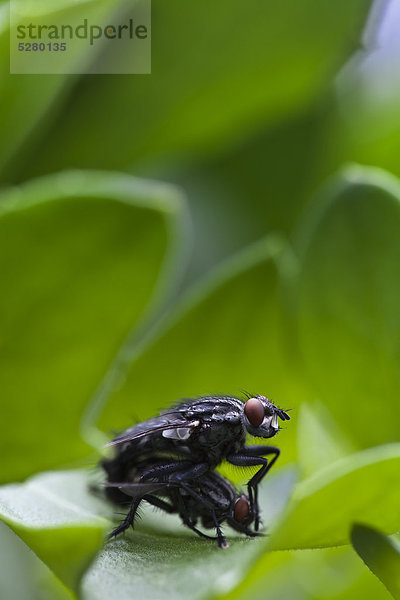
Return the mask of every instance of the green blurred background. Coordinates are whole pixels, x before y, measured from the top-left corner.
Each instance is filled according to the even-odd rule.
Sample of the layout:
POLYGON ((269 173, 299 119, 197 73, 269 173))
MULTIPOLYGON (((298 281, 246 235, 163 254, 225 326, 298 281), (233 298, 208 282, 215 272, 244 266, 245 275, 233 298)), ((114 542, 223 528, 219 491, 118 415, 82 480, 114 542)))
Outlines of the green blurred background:
MULTIPOLYGON (((1 462, 0 515, 7 524, 0 529, 0 599, 85 598, 260 598, 304 600, 400 597, 400 563, 396 539, 383 536, 400 530, 399 449, 400 335, 400 9, 398 1, 318 0, 168 2, 152 1, 152 75, 9 75, 9 4, 0 1, 0 350, 1 462), (240 393, 242 389, 264 394, 284 408, 294 408, 290 422, 277 441, 282 450, 278 482, 295 466, 298 480, 285 514, 271 539, 249 550, 243 541, 223 560, 201 542, 166 538, 144 529, 141 551, 134 535, 116 558, 105 551, 89 569, 108 527, 69 471, 96 465, 101 445, 112 432, 151 415, 181 397, 210 393, 240 393), (212 561, 218 585, 193 584, 192 560, 206 572, 212 561), (51 474, 24 485, 10 485, 40 472, 62 470, 56 481, 51 474), (62 506, 75 502, 79 522, 68 521, 62 506), (167 570, 157 577, 152 570, 161 561, 167 570), (144 560, 146 565, 137 575, 130 566, 144 560), (356 521, 368 526, 365 530, 351 529, 356 521)), ((129 13, 130 3, 114 0, 48 4, 53 22, 85 10, 118 16, 129 13)), ((289 493, 277 485, 277 504, 283 506, 289 493)), ((244 475, 222 468, 229 477, 243 480, 244 475)))

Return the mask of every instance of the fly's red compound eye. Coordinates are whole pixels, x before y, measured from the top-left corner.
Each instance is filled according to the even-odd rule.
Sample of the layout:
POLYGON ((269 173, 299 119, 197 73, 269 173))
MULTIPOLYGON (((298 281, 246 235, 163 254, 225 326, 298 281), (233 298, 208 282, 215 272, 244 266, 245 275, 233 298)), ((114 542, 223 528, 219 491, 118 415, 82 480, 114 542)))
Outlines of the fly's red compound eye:
POLYGON ((247 518, 249 514, 249 504, 248 499, 244 496, 240 496, 242 497, 238 498, 235 504, 234 513, 233 518, 234 516, 234 520, 240 523, 241 522, 247 518))
POLYGON ((244 408, 244 412, 247 418, 252 426, 257 427, 263 422, 264 418, 264 406, 262 402, 256 398, 250 398, 245 404, 244 408))

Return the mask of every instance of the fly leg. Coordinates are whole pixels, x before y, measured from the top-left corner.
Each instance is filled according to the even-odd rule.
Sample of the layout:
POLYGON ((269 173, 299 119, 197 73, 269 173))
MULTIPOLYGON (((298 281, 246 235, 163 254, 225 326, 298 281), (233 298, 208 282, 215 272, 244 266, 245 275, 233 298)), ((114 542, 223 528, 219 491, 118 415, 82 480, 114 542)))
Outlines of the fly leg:
MULTIPOLYGON (((206 463, 201 463, 197 465, 194 465, 184 473, 177 473, 172 477, 170 479, 171 484, 177 484, 178 487, 186 491, 187 494, 191 496, 209 510, 215 525, 217 536, 218 547, 227 549, 228 545, 220 527, 220 525, 216 516, 214 508, 206 499, 199 494, 186 483, 186 480, 196 479, 205 473, 209 470, 209 465, 206 463)), ((202 537, 206 535, 195 529, 193 524, 188 526, 202 537)), ((183 512, 186 513, 186 507, 183 512)), ((184 513, 183 518, 186 517, 184 513)))
POLYGON ((218 538, 207 535, 195 527, 196 521, 194 521, 189 517, 186 505, 185 504, 183 498, 178 489, 178 493, 176 495, 176 501, 179 506, 179 513, 181 517, 184 524, 185 525, 194 532, 201 537, 206 539, 215 541, 218 538))
POLYGON ((150 504, 156 507, 161 509, 166 512, 170 514, 176 513, 177 512, 175 508, 167 502, 161 499, 156 496, 150 495, 146 495, 143 499, 147 501, 150 504))
POLYGON ((172 506, 158 497, 150 495, 146 495, 141 498, 135 498, 132 503, 129 511, 122 523, 109 535, 109 539, 115 537, 130 527, 131 525, 133 528, 135 515, 141 501, 145 500, 149 503, 160 508, 166 512, 171 513, 175 513, 176 511, 173 506, 172 506))
MULTIPOLYGON (((219 526, 213 507, 186 484, 185 481, 199 477, 209 470, 208 463, 202 463, 195 465, 189 461, 179 461, 172 464, 149 468, 142 476, 141 480, 151 479, 160 476, 168 476, 169 483, 183 489, 198 500, 210 510, 217 530, 217 538, 209 536, 198 530, 188 516, 187 511, 180 494, 179 493, 177 499, 181 509, 180 514, 185 525, 201 537, 213 540, 218 539, 218 547, 227 547, 226 541, 219 526)), ((169 512, 177 512, 172 506, 151 495, 150 503, 163 509, 169 512)))
MULTIPOLYGON (((224 543, 226 544, 221 546, 219 543, 219 538, 210 536, 204 533, 195 527, 195 525, 189 520, 185 520, 185 518, 182 514, 182 519, 185 525, 199 536, 208 540, 213 540, 213 541, 217 540, 218 542, 219 547, 225 548, 229 546, 228 545, 226 541, 224 543)), ((222 538, 224 540, 223 535, 222 538)))
MULTIPOLYGON (((217 536, 217 543, 219 548, 228 548, 228 544, 223 534, 216 516, 215 511, 211 504, 198 494, 186 484, 182 482, 180 487, 184 490, 200 503, 201 503, 209 510, 211 515, 214 522, 215 527, 217 536)), ((208 536, 200 531, 191 523, 185 520, 184 514, 182 516, 184 521, 186 525, 200 536, 209 539, 215 539, 214 537, 208 536)))
POLYGON ((131 526, 133 527, 135 515, 141 501, 145 499, 148 503, 161 509, 168 513, 177 513, 176 509, 170 504, 155 496, 151 495, 146 495, 141 498, 135 498, 132 503, 129 511, 127 515, 121 524, 110 534, 109 538, 115 537, 127 529, 131 526))
POLYGON ((258 532, 260 521, 259 517, 258 496, 258 485, 276 461, 280 453, 280 449, 276 447, 272 446, 254 445, 256 446, 245 446, 241 454, 233 455, 227 457, 227 461, 234 465, 246 467, 253 466, 262 466, 257 472, 248 482, 248 490, 250 503, 255 519, 254 529, 258 532), (273 458, 269 461, 264 456, 274 454, 273 458))
MULTIPOLYGON (((205 539, 215 541, 215 540, 219 541, 219 538, 210 536, 204 533, 198 529, 190 522, 184 522, 187 527, 189 528, 199 536, 205 539)), ((221 547, 218 543, 219 547, 225 548, 229 546, 225 540, 225 545, 221 547)))
POLYGON ((163 481, 168 480, 169 482, 169 475, 176 473, 185 469, 190 472, 190 467, 192 467, 193 463, 189 461, 176 461, 168 464, 151 467, 143 471, 140 481, 143 482, 150 479, 154 479, 163 481))
MULTIPOLYGON (((180 513, 183 521, 186 526, 196 533, 201 537, 211 540, 216 540, 217 538, 206 535, 195 527, 195 523, 188 517, 186 508, 183 499, 181 495, 178 490, 177 498, 180 508, 180 513)), ((170 514, 178 512, 176 508, 163 500, 155 496, 146 495, 143 499, 144 499, 151 504, 161 509, 170 514)))
POLYGON ((253 531, 246 526, 242 524, 232 520, 233 519, 228 518, 227 521, 231 526, 234 529, 250 537, 258 537, 266 535, 262 533, 257 531, 257 532, 253 531))
POLYGON ((142 499, 143 498, 135 498, 132 502, 131 506, 126 516, 119 526, 113 530, 111 534, 109 535, 109 539, 114 538, 121 533, 127 530, 132 524, 132 528, 133 527, 135 515, 138 508, 142 499))

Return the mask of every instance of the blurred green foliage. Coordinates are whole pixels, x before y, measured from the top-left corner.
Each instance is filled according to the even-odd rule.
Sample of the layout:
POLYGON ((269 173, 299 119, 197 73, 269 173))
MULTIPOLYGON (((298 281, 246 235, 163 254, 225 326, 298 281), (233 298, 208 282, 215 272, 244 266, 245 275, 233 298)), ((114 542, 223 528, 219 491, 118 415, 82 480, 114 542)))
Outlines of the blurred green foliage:
POLYGON ((296 241, 301 264, 298 280, 299 339, 307 372, 335 418, 349 435, 363 447, 398 439, 397 418, 400 375, 398 367, 400 322, 398 308, 400 273, 400 186, 396 179, 379 171, 354 168, 346 171, 343 181, 333 183, 324 191, 298 233, 296 241), (356 419, 343 418, 345 409, 352 406, 355 398, 364 399, 356 419), (375 398, 393 418, 381 423, 376 418, 378 408, 375 398))
MULTIPOLYGON (((256 130, 260 122, 270 123, 300 110, 311 102, 351 51, 355 49, 369 3, 365 0, 341 0, 335 4, 310 0, 295 3, 290 0, 275 3, 250 0, 245 4, 236 0, 216 2, 205 0, 194 8, 183 0, 167 5, 161 0, 152 0, 152 77, 140 76, 133 80, 124 76, 83 78, 69 96, 69 101, 53 125, 53 135, 46 135, 38 151, 28 157, 27 168, 18 178, 67 167, 96 168, 127 168, 134 161, 178 151, 194 153, 213 151, 228 141, 256 130), (76 133, 83 130, 85 134, 76 144, 76 133)), ((114 1, 115 12, 126 10, 129 5, 121 1, 114 1)))
POLYGON ((54 467, 87 455, 90 450, 77 435, 81 415, 87 401, 101 380, 111 360, 135 323, 141 318, 153 295, 174 236, 180 236, 180 195, 173 188, 144 182, 123 175, 71 172, 47 178, 3 194, 0 210, 0 275, 3 287, 9 292, 0 296, 1 364, 1 380, 4 420, 18 426, 8 428, 1 437, 0 448, 7 454, 11 445, 15 447, 1 473, 2 480, 18 479, 42 468, 54 467))
MULTIPOLYGON (((398 544, 386 536, 400 529, 399 447, 397 434, 399 385, 400 219, 398 81, 380 98, 362 67, 374 50, 381 26, 377 9, 366 34, 364 28, 371 5, 369 0, 250 2, 152 2, 152 76, 25 76, 8 74, 8 2, 0 2, 0 182, 0 381, 2 418, 0 512, 0 598, 35 600, 165 598, 386 599, 398 596, 398 544), (112 431, 149 416, 181 397, 211 392, 238 393, 243 389, 267 394, 294 416, 277 441, 282 450, 280 465, 261 489, 262 512, 270 535, 257 541, 233 538, 226 553, 186 532, 176 518, 147 511, 137 531, 111 543, 103 543, 115 514, 89 490, 89 468, 97 463, 101 444, 112 431)), ((123 0, 67 1, 48 11, 54 21, 75 10, 121 15, 130 8, 123 0)), ((221 466, 224 473, 238 482, 248 475, 221 466)))

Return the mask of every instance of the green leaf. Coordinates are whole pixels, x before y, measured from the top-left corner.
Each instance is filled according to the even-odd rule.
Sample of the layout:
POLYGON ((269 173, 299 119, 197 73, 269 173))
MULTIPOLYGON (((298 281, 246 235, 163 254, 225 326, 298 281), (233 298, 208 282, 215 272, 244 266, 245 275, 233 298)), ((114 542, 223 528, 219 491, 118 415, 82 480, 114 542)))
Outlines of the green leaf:
MULTIPOLYGON (((264 547, 263 539, 246 539, 235 533, 231 537, 226 527, 230 548, 226 552, 218 549, 215 542, 208 542, 197 537, 183 525, 177 516, 158 513, 146 505, 133 533, 107 543, 82 582, 83 598, 132 598, 133 589, 136 597, 167 598, 193 597, 193 589, 196 589, 196 597, 207 598, 218 592, 222 593, 234 587, 264 547)), ((48 472, 34 477, 23 484, 11 484, 0 488, 0 516, 64 583, 76 591, 83 573, 101 545, 105 533, 112 530, 113 524, 109 518, 117 511, 89 491, 90 479, 85 471, 48 472)), ((294 482, 294 474, 291 468, 267 478, 260 490, 260 504, 267 528, 275 523, 286 503, 294 482)))
POLYGON ((320 160, 320 149, 329 103, 325 101, 284 121, 272 128, 266 125, 254 135, 250 134, 239 143, 228 147, 216 156, 210 153, 200 161, 159 164, 155 172, 164 179, 179 184, 185 189, 193 218, 194 240, 194 250, 190 267, 190 276, 194 279, 213 266, 271 232, 288 232, 292 231, 316 187, 321 185, 327 175, 314 167, 320 160), (268 176, 264 176, 263 165, 268 165, 268 176))
POLYGON ((307 106, 324 88, 358 43, 367 13, 372 3, 368 0, 342 0, 334 4, 311 0, 295 3, 286 0, 276 3, 251 0, 245 3, 235 0, 215 2, 208 0, 196 4, 195 9, 184 0, 176 1, 170 6, 161 0, 152 0, 152 75, 148 77, 105 76, 100 78, 84 78, 74 91, 69 104, 60 114, 54 129, 55 135, 46 138, 40 150, 29 162, 29 173, 60 169, 60 165, 101 166, 114 169, 129 165, 135 160, 164 153, 209 150, 214 151, 223 144, 242 137, 244 132, 257 130, 260 122, 272 123, 307 106), (85 138, 77 145, 74 132, 85 130, 85 138), (101 140, 105 140, 114 151, 105 153, 101 140), (61 139, 63 149, 62 158, 57 154, 61 139))
POLYGON ((355 524, 352 529, 351 534, 351 538, 354 548, 367 566, 382 582, 396 600, 400 600, 400 545, 392 540, 375 529, 365 525, 359 524, 355 524))
POLYGON ((182 232, 182 207, 180 194, 173 188, 115 174, 72 172, 52 177, 3 193, 0 216, 0 278, 2 289, 0 297, 0 384, 2 396, 4 427, 0 442, 2 457, 1 480, 18 479, 34 471, 72 461, 89 454, 89 449, 79 437, 79 425, 83 409, 102 379, 111 360, 134 325, 156 310, 159 296, 168 291, 165 284, 173 286, 181 258, 176 264, 176 273, 170 273, 182 232))
POLYGON ((100 516, 102 504, 98 499, 89 497, 87 473, 71 470, 70 472, 46 473, 33 477, 23 484, 10 484, 0 488, 0 517, 35 553, 55 574, 67 586, 76 592, 80 579, 102 544, 105 534, 109 527, 109 522, 100 516))
MULTIPOLYGON (((31 131, 36 123, 42 118, 64 86, 68 82, 61 75, 28 77, 23 75, 16 75, 10 74, 10 46, 9 25, 10 19, 9 10, 9 2, 3 2, 0 6, 0 111, 2 115, 0 145, 0 171, 2 171, 8 158, 15 153, 23 140, 31 131), (29 100, 29 110, 26 110, 27 97, 29 100)), ((2 178, 7 178, 8 174, 4 174, 2 178)))
POLYGON ((311 475, 317 471, 355 451, 355 449, 334 421, 324 405, 320 403, 309 404, 303 403, 299 412, 298 419, 297 436, 298 458, 303 478, 311 475))
MULTIPOLYGON (((153 512, 146 514, 136 531, 125 539, 119 539, 107 544, 86 574, 82 583, 83 600, 109 600, 115 598, 119 600, 130 600, 134 598, 151 598, 155 600, 183 600, 189 598, 204 599, 225 593, 235 587, 251 566, 264 547, 262 538, 252 540, 228 536, 230 547, 225 551, 218 549, 214 543, 202 540, 182 528, 177 518, 163 516, 156 520, 153 512)), ((260 505, 263 509, 264 523, 267 528, 275 523, 286 502, 293 484, 293 472, 288 470, 267 479, 261 489, 260 505)))
MULTIPOLYGON (((194 208, 201 206, 202 219, 198 219, 194 226, 212 227, 214 233, 213 248, 216 244, 233 246, 235 250, 271 231, 291 232, 298 220, 316 187, 324 181, 327 172, 315 167, 320 164, 321 137, 325 141, 326 121, 332 102, 330 95, 320 102, 270 128, 267 123, 254 135, 249 136, 240 143, 228 148, 216 156, 208 155, 203 163, 195 163, 184 175, 184 184, 194 208), (268 176, 264 176, 262 165, 268 165, 268 176), (227 235, 226 228, 232 229, 232 235, 227 235)), ((204 244, 203 253, 207 258, 207 238, 204 233, 199 242, 204 244)))
POLYGON ((76 600, 76 596, 71 591, 67 589, 55 575, 28 547, 9 527, 0 521, 0 598, 7 600, 76 600))
POLYGON ((400 529, 400 488, 394 484, 397 478, 400 466, 400 444, 389 444, 365 450, 340 460, 298 484, 292 497, 288 510, 270 543, 272 549, 293 549, 326 547, 349 543, 350 526, 356 520, 372 523, 387 533, 392 533, 400 529))
POLYGON ((370 168, 352 167, 344 171, 343 175, 331 183, 305 221, 298 235, 298 244, 301 266, 297 291, 300 340, 300 349, 304 357, 307 373, 321 400, 326 404, 341 429, 361 447, 398 439, 400 376, 398 365, 400 350, 400 314, 398 308, 400 300, 400 185, 396 179, 382 171, 370 168))
POLYGON ((283 551, 266 553, 256 564, 237 588, 227 595, 222 596, 223 600, 287 600, 320 600, 328 598, 332 600, 363 600, 371 598, 375 600, 390 600, 389 594, 372 573, 365 568, 350 546, 322 549, 311 551, 283 551))
MULTIPOLYGON (((8 162, 12 157, 17 163, 28 154, 34 144, 60 109, 66 96, 76 82, 76 77, 53 74, 40 75, 10 74, 10 2, 5 2, 0 5, 0 114, 2 114, 0 144, 0 168, 1 178, 8 181, 10 176, 8 162), (29 110, 26 109, 29 101, 29 110)), ((115 4, 110 0, 64 0, 54 3, 50 0, 42 1, 40 4, 21 0, 13 0, 13 6, 24 4, 24 10, 31 12, 31 23, 73 23, 83 10, 87 19, 99 22, 101 16, 110 12, 110 5, 115 4)), ((78 59, 82 65, 85 58, 82 54, 78 57, 69 51, 68 60, 71 68, 78 59)))
MULTIPOLYGON (((150 337, 144 347, 139 348, 127 373, 122 372, 100 420, 100 426, 106 430, 127 427, 132 421, 132 415, 141 418, 148 417, 180 398, 209 393, 240 393, 242 389, 265 394, 273 398, 283 407, 294 407, 299 401, 300 390, 294 372, 289 378, 290 362, 286 352, 282 324, 283 318, 278 279, 285 249, 281 241, 274 237, 255 244, 227 263, 189 295, 166 322, 158 333, 150 337)), ((295 422, 291 421, 282 433, 282 445, 294 443, 295 422)), ((287 461, 291 454, 285 450, 287 461)))

